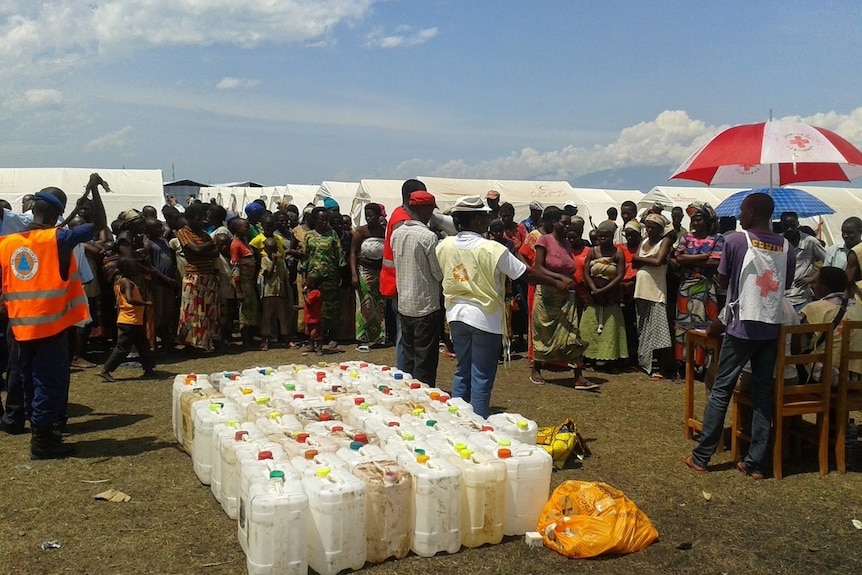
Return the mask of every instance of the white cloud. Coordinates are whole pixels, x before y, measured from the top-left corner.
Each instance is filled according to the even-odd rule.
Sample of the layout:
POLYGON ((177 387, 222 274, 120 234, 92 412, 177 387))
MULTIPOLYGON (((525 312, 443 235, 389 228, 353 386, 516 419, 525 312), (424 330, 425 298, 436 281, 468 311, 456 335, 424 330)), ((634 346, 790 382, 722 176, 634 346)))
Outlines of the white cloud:
POLYGON ((437 36, 439 30, 435 27, 416 31, 414 27, 408 26, 400 26, 395 29, 394 33, 388 35, 379 29, 372 32, 366 36, 364 46, 368 48, 384 48, 384 49, 418 45, 423 44, 437 36))
POLYGON ((0 11, 0 65, 9 73, 30 74, 37 73, 48 74, 52 71, 90 62, 98 55, 112 55, 149 47, 229 45, 251 48, 266 44, 298 44, 325 41, 335 27, 360 21, 367 15, 375 0, 107 0, 96 3, 91 0, 58 0, 39 2, 31 0, 5 0, 0 11))
POLYGON ((121 151, 125 148, 128 136, 133 132, 132 126, 127 125, 116 131, 109 133, 94 139, 87 143, 86 148, 87 151, 98 151, 96 152, 111 151, 116 152, 121 151))
MULTIPOLYGON (((471 164, 459 159, 438 163, 416 158, 403 162, 394 168, 395 173, 430 173, 447 177, 516 179, 538 177, 558 179, 571 179, 598 171, 630 167, 661 166, 678 166, 709 139, 728 126, 712 126, 690 118, 686 111, 663 111, 653 120, 622 129, 615 141, 607 145, 588 148, 567 146, 559 150, 541 152, 532 148, 526 148, 508 155, 471 164)), ((797 120, 833 130, 856 145, 862 148, 862 106, 845 115, 834 112, 822 113, 807 117, 787 117, 780 120, 797 120)))
POLYGON ((62 92, 52 89, 32 89, 24 92, 24 100, 27 105, 34 108, 47 107, 55 106, 61 104, 63 100, 62 92))
POLYGON ((216 87, 221 90, 246 89, 255 87, 259 84, 259 80, 243 79, 228 77, 224 77, 217 85, 216 87))

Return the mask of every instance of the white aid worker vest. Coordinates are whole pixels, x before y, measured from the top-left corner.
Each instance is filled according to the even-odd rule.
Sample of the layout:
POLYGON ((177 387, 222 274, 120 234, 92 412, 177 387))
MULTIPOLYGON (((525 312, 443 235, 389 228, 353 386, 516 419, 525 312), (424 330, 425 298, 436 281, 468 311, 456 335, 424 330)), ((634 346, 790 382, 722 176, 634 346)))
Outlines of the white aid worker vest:
POLYGON ((746 237, 748 248, 744 257, 740 274, 737 309, 741 321, 754 321, 769 324, 782 324, 783 314, 783 306, 787 269, 787 254, 789 250, 788 240, 784 240, 783 251, 776 251, 772 245, 768 248, 755 237, 754 242, 747 231, 743 231, 746 237))

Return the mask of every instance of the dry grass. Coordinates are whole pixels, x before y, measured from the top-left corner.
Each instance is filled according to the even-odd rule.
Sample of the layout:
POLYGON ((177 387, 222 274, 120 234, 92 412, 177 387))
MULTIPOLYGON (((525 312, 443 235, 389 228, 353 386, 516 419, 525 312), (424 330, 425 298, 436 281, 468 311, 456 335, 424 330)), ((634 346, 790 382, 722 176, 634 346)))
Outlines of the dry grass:
MULTIPOLYGON (((642 552, 627 556, 575 563, 546 549, 530 549, 518 538, 506 539, 503 544, 425 559, 412 557, 365 568, 371 574, 468 573, 472 574, 549 574, 575 570, 593 573, 862 573, 862 532, 852 527, 851 518, 862 518, 862 474, 818 476, 815 454, 804 450, 802 459, 785 464, 789 472, 783 481, 751 482, 735 471, 727 453, 714 458, 714 472, 704 477, 692 475, 681 461, 692 445, 682 438, 682 385, 678 382, 652 382, 639 375, 588 374, 602 385, 599 393, 574 392, 569 374, 547 374, 551 383, 542 387, 529 383, 525 361, 517 361, 499 372, 493 399, 494 409, 519 412, 547 426, 572 416, 594 453, 581 465, 554 474, 553 485, 568 479, 602 480, 624 491, 654 521, 661 539, 642 552), (702 498, 703 490, 713 493, 710 502, 702 498)), ((176 574, 244 574, 245 559, 236 539, 236 524, 224 515, 208 489, 197 481, 189 457, 173 445, 170 426, 171 377, 156 382, 131 380, 105 385, 90 371, 73 374, 70 430, 79 455, 66 461, 30 462, 27 436, 0 436, 0 453, 5 471, 0 490, 0 573, 176 574), (109 488, 121 490, 133 497, 129 503, 96 502, 92 495, 109 488), (42 551, 41 542, 58 540, 62 549, 42 551)), ((160 368, 173 374, 304 362, 298 351, 276 349, 211 359, 166 363, 160 368)), ((439 383, 448 389, 455 362, 441 356, 439 383)), ((361 354, 361 359, 379 363, 393 363, 393 349, 361 354)), ((139 371, 120 369, 116 376, 133 378, 139 371)), ((355 356, 349 352, 326 358, 335 361, 355 356)))

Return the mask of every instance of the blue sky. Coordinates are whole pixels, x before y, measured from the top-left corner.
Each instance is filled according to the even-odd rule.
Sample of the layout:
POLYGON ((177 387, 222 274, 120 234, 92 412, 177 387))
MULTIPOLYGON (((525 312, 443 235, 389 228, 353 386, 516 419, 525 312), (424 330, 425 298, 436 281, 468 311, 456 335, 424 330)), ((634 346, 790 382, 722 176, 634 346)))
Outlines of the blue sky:
POLYGON ((405 0, 6 0, 0 7, 0 167, 162 168, 165 180, 187 178, 212 183, 250 179, 268 185, 424 175, 511 179, 564 179, 575 182, 596 172, 644 168, 641 190, 664 182, 654 174, 672 170, 706 139, 725 126, 766 120, 771 107, 776 118, 792 117, 827 127, 862 147, 862 30, 856 2, 628 2, 405 0))

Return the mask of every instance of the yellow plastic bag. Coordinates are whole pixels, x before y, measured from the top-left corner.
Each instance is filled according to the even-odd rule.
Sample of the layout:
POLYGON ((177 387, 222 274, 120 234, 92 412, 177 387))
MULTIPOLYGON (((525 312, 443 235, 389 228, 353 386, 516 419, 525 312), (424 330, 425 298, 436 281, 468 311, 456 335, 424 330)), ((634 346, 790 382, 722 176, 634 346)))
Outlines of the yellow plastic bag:
POLYGON ((544 545, 570 558, 587 558, 607 554, 626 554, 641 550, 649 545, 658 538, 658 533, 646 515, 620 491, 604 483, 575 481, 570 479, 556 488, 540 514, 537 530, 542 534, 544 545))
POLYGON ((537 444, 543 446, 552 456, 556 468, 561 470, 573 452, 581 460, 591 454, 585 442, 578 432, 575 422, 568 418, 557 426, 541 427, 537 429, 537 444))

